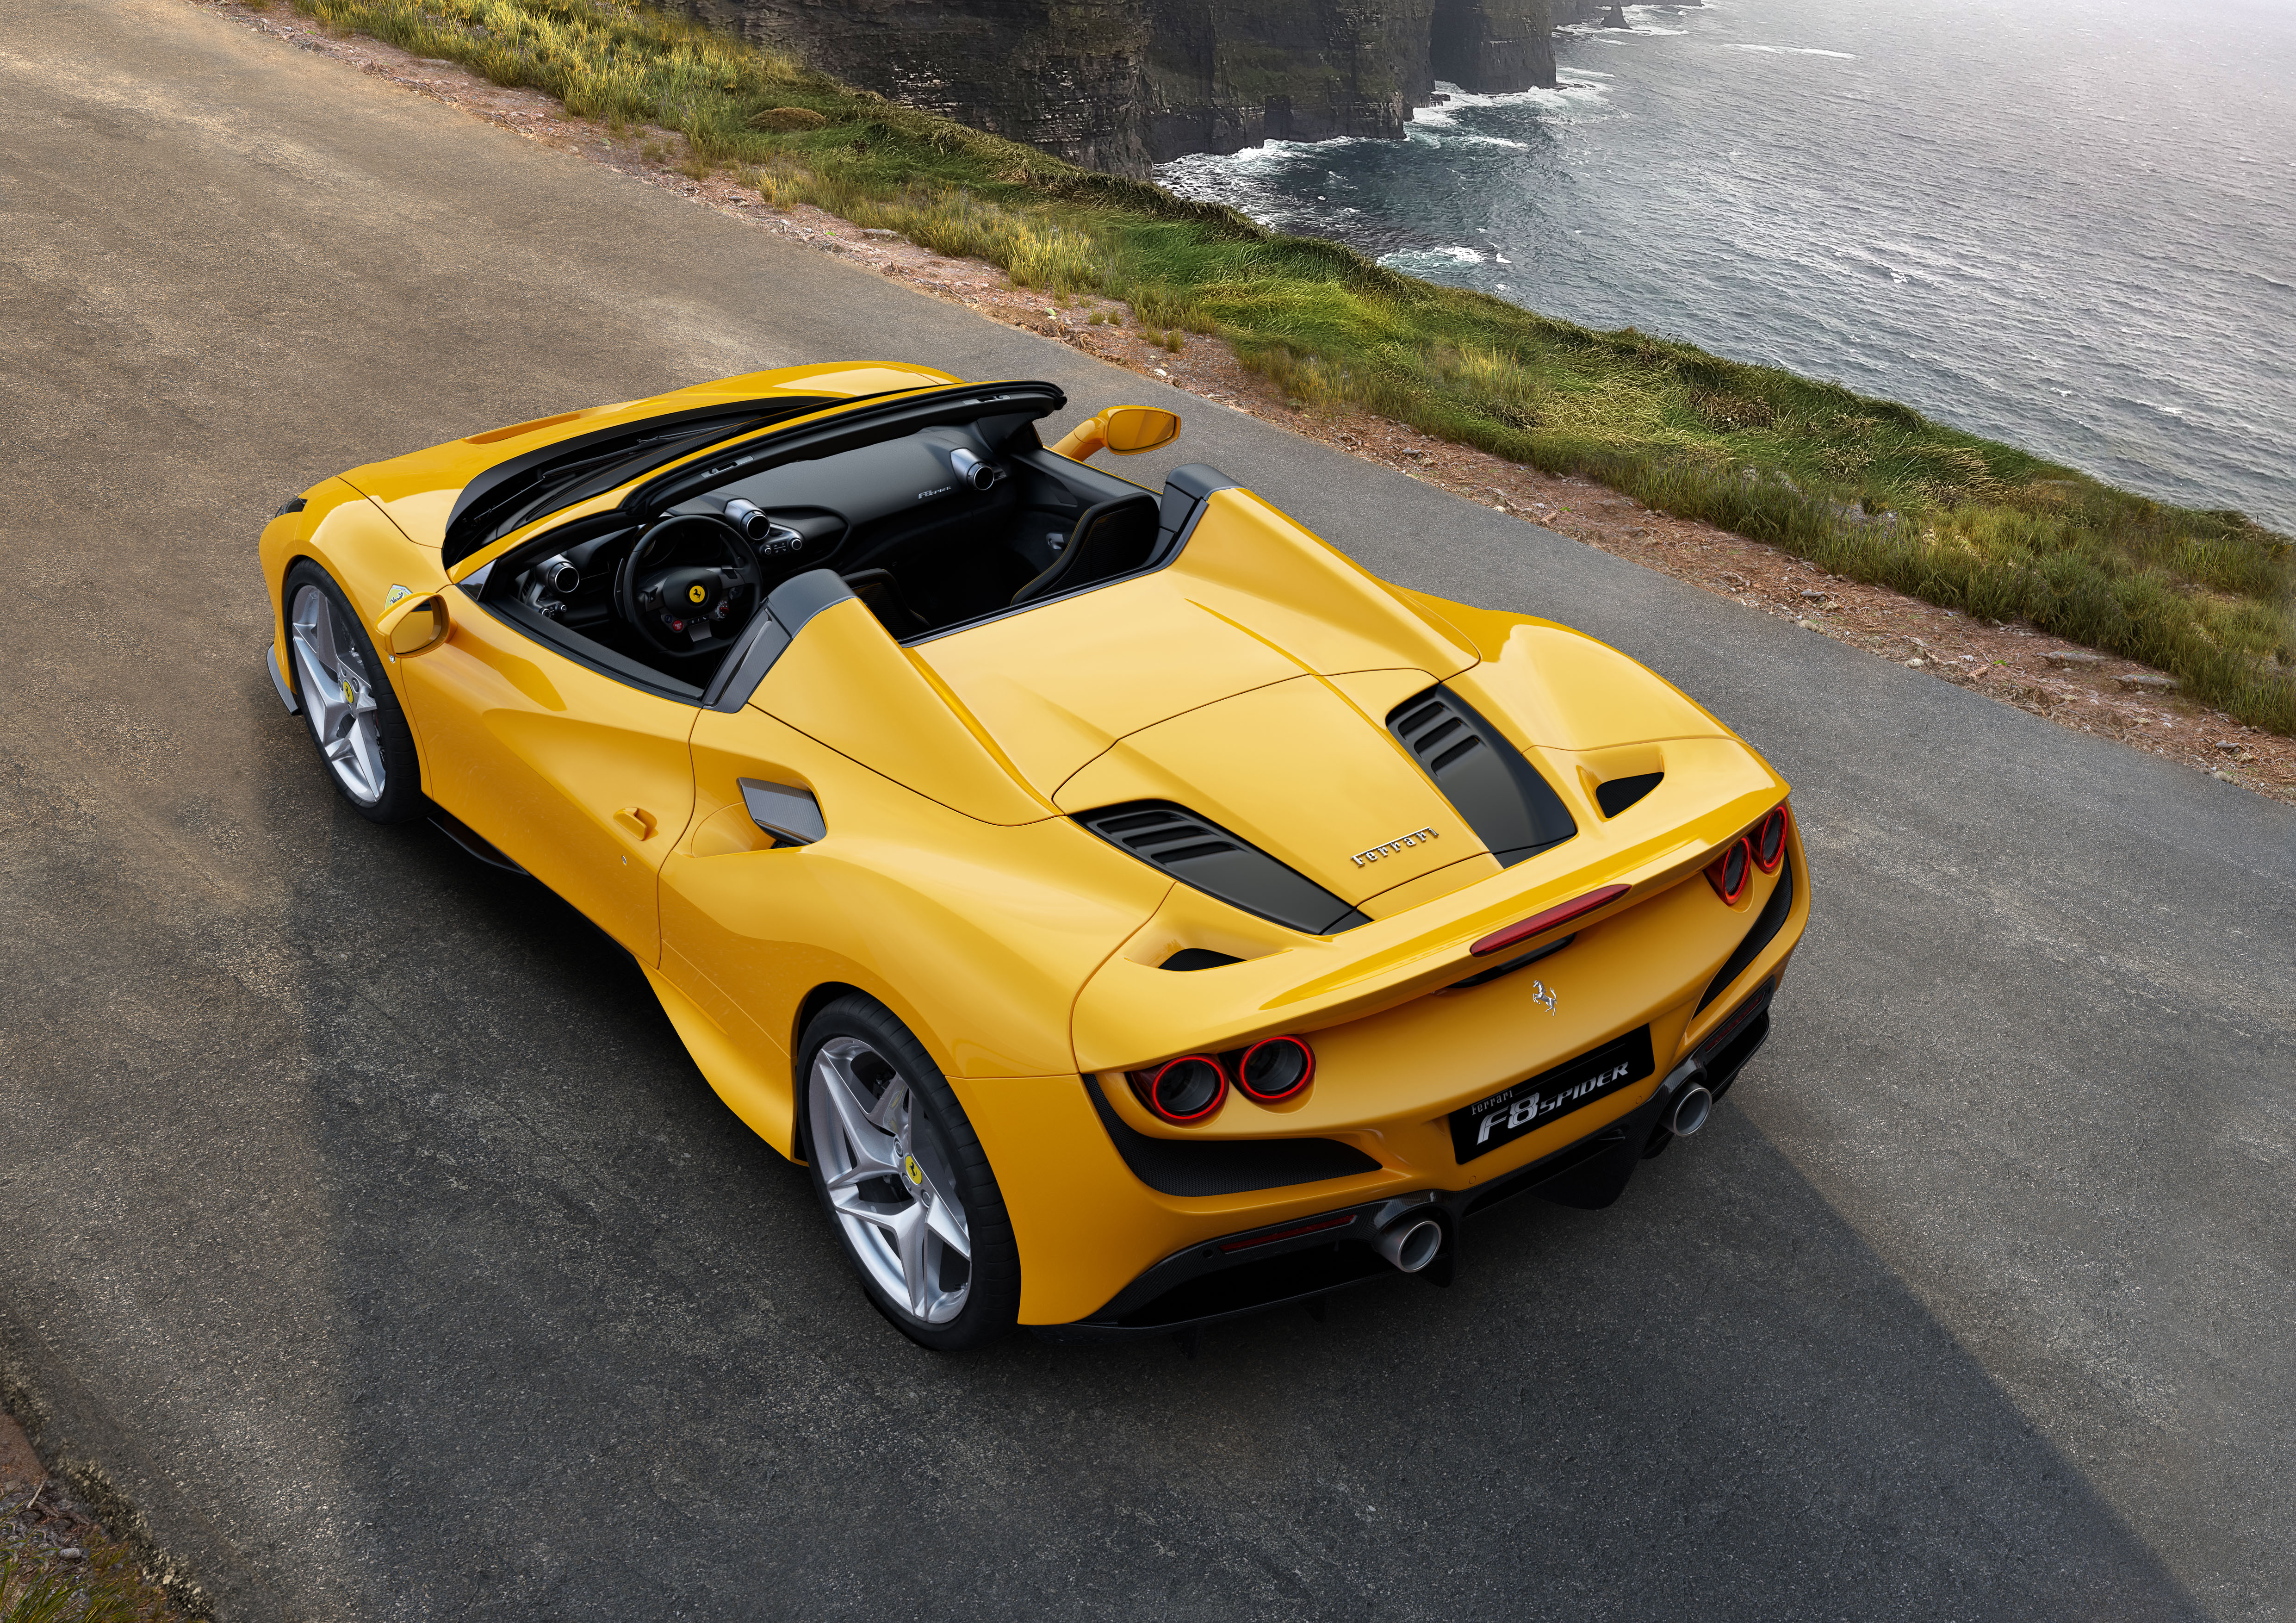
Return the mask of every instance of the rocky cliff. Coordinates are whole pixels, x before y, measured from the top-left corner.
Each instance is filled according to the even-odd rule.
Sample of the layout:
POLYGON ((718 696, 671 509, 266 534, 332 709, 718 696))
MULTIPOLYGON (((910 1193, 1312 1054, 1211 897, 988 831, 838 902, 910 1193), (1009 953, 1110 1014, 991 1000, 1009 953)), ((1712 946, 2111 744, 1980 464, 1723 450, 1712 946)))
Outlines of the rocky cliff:
POLYGON ((693 16, 789 52, 842 79, 1110 172, 1141 174, 1153 162, 1194 151, 1234 151, 1270 139, 1313 140, 1347 135, 1400 139, 1413 106, 1428 102, 1438 78, 1484 94, 1554 84, 1547 0, 683 0, 693 16))

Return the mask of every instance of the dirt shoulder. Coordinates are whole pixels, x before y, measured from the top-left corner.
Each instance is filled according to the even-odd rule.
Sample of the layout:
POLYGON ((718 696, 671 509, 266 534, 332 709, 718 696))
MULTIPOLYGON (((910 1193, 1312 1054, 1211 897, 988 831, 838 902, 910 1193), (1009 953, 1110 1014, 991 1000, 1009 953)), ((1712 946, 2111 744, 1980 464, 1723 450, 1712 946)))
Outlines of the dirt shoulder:
POLYGON ((686 170, 684 136, 639 126, 616 136, 603 125, 569 117, 556 101, 537 91, 496 86, 453 62, 421 58, 365 36, 335 36, 284 8, 263 11, 233 0, 189 0, 295 47, 317 52, 561 151, 584 158, 1004 322, 1057 339, 1090 354, 1639 563, 2062 725, 2120 742, 2296 805, 2296 741, 2244 725, 2178 694, 2176 679, 2153 668, 2062 641, 2025 624, 1979 621, 1882 587, 1829 576, 1800 557, 1701 522, 1672 518, 1586 479, 1549 475, 1355 409, 1299 408, 1216 338, 1142 326, 1121 302, 1047 298, 983 261, 942 258, 889 231, 869 230, 808 206, 777 210, 722 173, 697 178, 686 170))
POLYGON ((79 1623, 184 1623, 190 1615, 176 1605, 134 1544, 112 1537, 96 1515, 82 1505, 66 1484, 49 1473, 17 1419, 0 1409, 0 1619, 76 1620, 79 1623))

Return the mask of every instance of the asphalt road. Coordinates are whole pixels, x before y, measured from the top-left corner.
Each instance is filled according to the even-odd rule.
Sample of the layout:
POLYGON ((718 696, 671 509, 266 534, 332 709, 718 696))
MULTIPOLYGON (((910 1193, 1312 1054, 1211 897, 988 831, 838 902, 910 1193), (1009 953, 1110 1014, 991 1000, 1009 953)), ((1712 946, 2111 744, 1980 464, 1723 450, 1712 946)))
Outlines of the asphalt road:
POLYGON ((2296 1616, 2296 815, 2236 789, 2063 730, 897 287, 167 0, 0 2, 0 1361, 62 1449, 97 1464, 232 1619, 1117 1618, 2272 1619, 2296 1616), (344 811, 266 679, 254 534, 283 496, 348 465, 492 425, 755 367, 865 355, 1059 381, 1085 408, 1125 398, 1184 409, 1183 459, 1214 462, 1394 578, 1580 624, 1668 673, 1743 732, 1796 783, 1817 906, 1769 1045, 1712 1126, 1599 1214, 1520 1203, 1483 1220, 1447 1292, 1402 1281, 1207 1336, 1194 1362, 1167 1343, 931 1357, 894 1335, 851 1285, 804 1183, 714 1102, 626 958, 555 901, 414 829, 380 832, 344 811))

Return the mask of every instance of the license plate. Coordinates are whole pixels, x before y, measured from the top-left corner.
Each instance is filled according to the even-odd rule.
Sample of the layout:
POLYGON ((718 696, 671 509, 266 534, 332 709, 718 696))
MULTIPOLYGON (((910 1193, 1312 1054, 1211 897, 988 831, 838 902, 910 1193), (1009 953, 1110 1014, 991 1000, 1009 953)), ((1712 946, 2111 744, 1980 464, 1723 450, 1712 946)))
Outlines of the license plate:
POLYGON ((1653 1073, 1654 1061, 1647 1026, 1450 1114, 1449 1120, 1456 1160, 1462 1164, 1490 1152, 1653 1073))

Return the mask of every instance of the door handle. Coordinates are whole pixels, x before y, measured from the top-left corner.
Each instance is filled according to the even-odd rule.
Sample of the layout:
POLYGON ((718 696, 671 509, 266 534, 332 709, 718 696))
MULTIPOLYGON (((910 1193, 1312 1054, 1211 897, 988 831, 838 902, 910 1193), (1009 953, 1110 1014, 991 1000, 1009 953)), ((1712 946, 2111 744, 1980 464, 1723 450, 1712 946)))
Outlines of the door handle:
POLYGON ((613 815, 614 822, 641 842, 650 840, 657 831, 657 820, 652 813, 641 807, 630 807, 617 810, 613 815))

